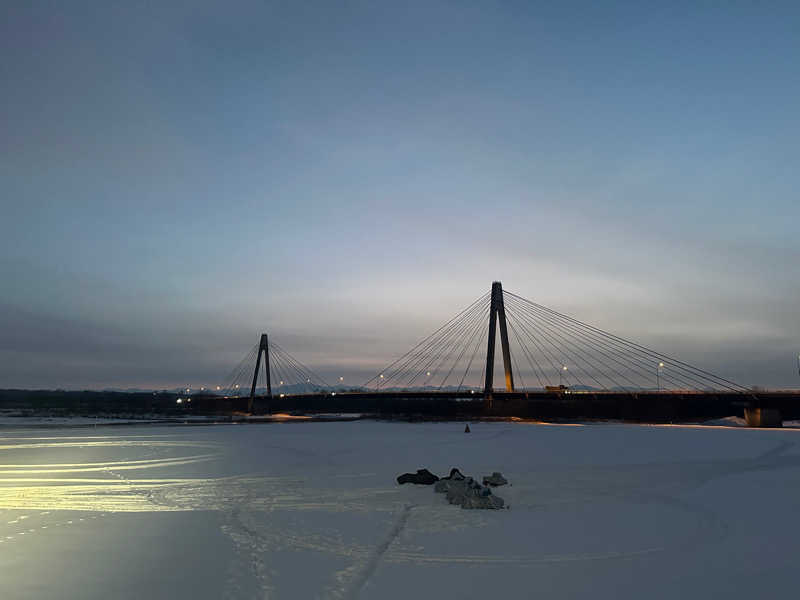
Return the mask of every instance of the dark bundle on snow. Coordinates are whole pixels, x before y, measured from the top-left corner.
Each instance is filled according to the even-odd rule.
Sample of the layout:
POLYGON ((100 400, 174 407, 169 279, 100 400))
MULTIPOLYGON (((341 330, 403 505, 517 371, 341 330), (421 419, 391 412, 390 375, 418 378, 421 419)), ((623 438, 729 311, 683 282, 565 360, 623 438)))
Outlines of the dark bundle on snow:
POLYGON ((448 502, 459 505, 466 509, 499 509, 504 507, 504 499, 493 495, 489 486, 484 487, 471 477, 465 477, 458 469, 452 468, 450 476, 440 479, 435 485, 434 492, 446 494, 448 502))
POLYGON ((465 479, 465 477, 458 468, 451 468, 450 474, 446 477, 440 479, 447 480, 453 479, 457 480, 461 480, 465 479))
POLYGON ((418 469, 416 473, 405 473, 397 477, 398 484, 402 484, 409 483, 425 485, 431 485, 439 481, 439 477, 435 475, 426 469, 418 469))
POLYGON ((440 480, 436 485, 435 491, 446 494, 448 502, 459 505, 463 508, 468 509, 499 509, 504 507, 504 499, 493 495, 489 487, 485 487, 480 484, 471 477, 459 479, 440 480))
POLYGON ((467 478, 456 468, 452 468, 449 475, 440 479, 435 486, 435 492, 440 493, 446 493, 450 488, 451 482, 462 482, 467 478))
POLYGON ((466 477, 456 468, 452 468, 449 475, 441 479, 426 469, 420 469, 415 473, 407 473, 400 475, 397 479, 399 484, 411 483, 426 485, 435 484, 434 492, 446 494, 447 501, 467 509, 502 509, 505 503, 503 499, 492 494, 490 486, 503 485, 509 482, 498 472, 483 478, 484 486, 471 477, 466 477))
POLYGON ((509 482, 504 478, 500 472, 493 472, 492 475, 483 477, 483 484, 488 485, 494 487, 505 485, 509 482))

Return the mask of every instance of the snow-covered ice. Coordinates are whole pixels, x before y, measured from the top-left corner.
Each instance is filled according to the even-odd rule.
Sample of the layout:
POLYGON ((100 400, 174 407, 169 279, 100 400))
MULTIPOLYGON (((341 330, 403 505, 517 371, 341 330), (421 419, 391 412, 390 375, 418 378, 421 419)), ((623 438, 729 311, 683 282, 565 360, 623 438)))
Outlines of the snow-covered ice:
POLYGON ((473 423, 467 435, 462 423, 414 423, 352 422, 12 429, 0 430, 0 599, 232 598, 364 599, 421 598, 758 598, 791 596, 797 591, 795 559, 800 549, 800 431, 715 427, 650 426, 617 424, 555 425, 520 423, 473 423), (499 470, 512 484, 498 489, 510 510, 474 511, 452 506, 430 486, 397 486, 395 476, 424 467, 443 476, 454 466, 478 478, 499 470))

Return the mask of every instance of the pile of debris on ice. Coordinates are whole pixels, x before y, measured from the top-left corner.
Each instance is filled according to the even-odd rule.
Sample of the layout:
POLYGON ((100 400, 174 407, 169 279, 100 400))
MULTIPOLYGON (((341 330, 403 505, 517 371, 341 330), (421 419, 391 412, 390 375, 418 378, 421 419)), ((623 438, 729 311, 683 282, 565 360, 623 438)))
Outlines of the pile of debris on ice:
POLYGON ((504 507, 505 503, 503 499, 493 494, 490 488, 505 485, 509 482, 499 472, 495 472, 488 476, 483 477, 483 484, 479 483, 474 478, 463 475, 458 468, 453 468, 448 476, 440 478, 426 469, 420 469, 415 473, 405 473, 397 478, 398 484, 411 483, 426 485, 434 484, 434 492, 445 494, 449 503, 458 505, 466 509, 500 509, 504 507))

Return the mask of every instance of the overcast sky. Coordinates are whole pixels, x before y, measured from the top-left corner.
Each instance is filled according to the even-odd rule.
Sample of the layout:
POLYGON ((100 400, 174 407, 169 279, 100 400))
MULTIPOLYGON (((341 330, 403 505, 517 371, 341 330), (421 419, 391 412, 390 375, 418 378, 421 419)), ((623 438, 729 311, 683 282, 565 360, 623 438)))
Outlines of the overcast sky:
POLYGON ((509 290, 748 385, 797 386, 800 345, 800 197, 800 10, 795 2, 269 2, 12 2, 0 7, 0 387, 152 387, 215 384, 267 330, 282 346, 326 375, 363 381, 501 279, 509 290))

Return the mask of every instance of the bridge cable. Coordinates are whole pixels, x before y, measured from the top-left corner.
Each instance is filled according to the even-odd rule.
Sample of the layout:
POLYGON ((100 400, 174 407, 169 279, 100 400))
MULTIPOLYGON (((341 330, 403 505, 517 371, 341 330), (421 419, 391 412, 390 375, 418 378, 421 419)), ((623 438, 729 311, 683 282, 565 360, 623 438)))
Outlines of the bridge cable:
MULTIPOLYGON (((462 358, 467 350, 472 347, 473 341, 483 328, 484 324, 478 319, 477 327, 474 327, 472 333, 465 341, 458 356, 456 358, 449 370, 440 384, 438 389, 441 390, 457 365, 461 362, 462 358)), ((488 310, 483 314, 484 318, 489 315, 490 310, 488 310)))
POLYGON ((643 346, 582 322, 578 320, 543 306, 512 293, 508 292, 513 296, 525 302, 566 319, 573 321, 609 337, 616 339, 625 344, 639 349, 661 359, 670 362, 674 365, 682 367, 686 370, 690 370, 703 375, 708 379, 716 382, 733 391, 739 391, 743 393, 750 393, 746 387, 684 362, 669 356, 665 355, 643 346))
POLYGON ((507 322, 509 327, 518 346, 519 347, 531 366, 532 370, 538 381, 543 391, 547 385, 543 382, 546 378, 544 372, 538 362, 530 354, 513 325, 507 314, 507 322), (536 367, 533 367, 535 362, 536 367), (538 372, 536 368, 538 366, 538 372))
POLYGON ((331 387, 324 379, 309 368, 304 365, 277 344, 269 344, 276 355, 280 355, 288 366, 294 373, 298 375, 299 379, 298 383, 302 384, 304 388, 309 388, 309 392, 314 389, 313 385, 319 388, 323 386, 331 387), (313 381, 317 381, 321 382, 311 385, 313 381))
MULTIPOLYGON (((653 360, 668 363, 670 373, 685 382, 689 380, 699 384, 705 388, 719 386, 727 390, 743 393, 747 392, 746 388, 693 366, 617 336, 609 333, 537 304, 523 298, 522 300, 536 309, 542 311, 551 316, 573 324, 578 325, 592 334, 602 336, 606 343, 613 343, 616 348, 622 347, 641 363, 641 355, 653 360), (738 385, 738 389, 729 384, 738 385)), ((659 377, 668 381, 672 381, 670 374, 663 372, 659 377)))
MULTIPOLYGON (((637 360, 637 356, 623 355, 631 364, 626 364, 613 356, 608 354, 604 349, 598 347, 597 350, 614 361, 630 370, 634 370, 641 374, 643 374, 648 381, 652 374, 637 365, 643 361, 637 360)), ((585 339, 591 344, 595 344, 599 341, 590 337, 585 332, 581 332, 580 329, 574 330, 570 329, 567 324, 557 321, 549 321, 566 327, 573 337, 585 339)), ((617 348, 613 347, 608 350, 618 355, 622 352, 617 348)), ((669 379, 668 375, 663 375, 664 380, 669 379)), ((537 314, 538 318, 543 318, 542 316, 537 314)), ((634 383, 637 388, 641 387, 634 383)), ((626 377, 625 377, 629 381, 633 381, 626 377)))
POLYGON ((278 388, 280 389, 284 386, 291 385, 291 372, 287 367, 284 360, 279 353, 276 352, 271 355, 271 365, 273 365, 278 376, 278 388))
POLYGON ((435 352, 435 353, 412 378, 407 384, 410 387, 419 376, 424 372, 431 372, 430 378, 434 378, 444 361, 449 359, 449 357, 452 352, 451 348, 459 344, 462 338, 482 317, 481 311, 471 316, 469 320, 465 320, 459 328, 453 334, 446 344, 442 344, 435 352), (436 367, 433 371, 429 370, 431 366, 436 363, 446 350, 448 353, 436 367))
MULTIPOLYGON (((602 372, 593 361, 588 358, 585 352, 567 339, 556 329, 548 324, 529 317, 520 311, 524 318, 530 318, 531 325, 536 328, 540 335, 552 340, 554 338, 557 342, 557 346, 566 356, 570 357, 572 364, 576 365, 580 370, 596 383, 605 391, 609 391, 608 387, 593 374, 593 371, 608 379, 616 387, 620 387, 618 383, 613 378, 602 372), (584 367, 588 364, 588 368, 584 367)), ((565 361, 564 365, 569 364, 565 361)))
MULTIPOLYGON (((514 370, 516 374, 519 378, 521 385, 521 390, 525 390, 526 387, 522 371, 519 367, 516 358, 516 353, 509 352, 511 357, 512 362, 514 366, 514 370)), ((516 392, 516 385, 515 390, 516 392)), ((509 343, 510 346, 510 340, 509 343)))
POLYGON ((327 387, 331 387, 329 383, 321 376, 312 369, 302 363, 276 343, 271 343, 274 348, 283 353, 288 359, 294 363, 304 372, 312 378, 317 380, 327 387))
POLYGON ((490 296, 490 292, 487 293, 478 298, 434 332, 419 342, 410 350, 394 361, 390 363, 376 375, 364 383, 364 387, 368 387, 370 383, 371 383, 380 377, 380 375, 385 373, 394 367, 421 346, 426 343, 443 329, 449 326, 454 321, 459 318, 465 313, 470 310, 476 305, 483 301, 490 296))
MULTIPOLYGON (((488 333, 489 325, 487 321, 480 331, 480 334, 478 335, 474 350, 472 354, 462 377, 460 381, 458 386, 457 391, 460 391, 463 385, 467 375, 470 369, 474 359, 481 345, 485 338, 488 333)), ((481 374, 481 380, 483 377, 481 374)))
POLYGON ((234 369, 231 374, 232 379, 229 380, 227 386, 222 389, 227 391, 229 396, 232 395, 233 391, 240 389, 235 386, 241 381, 244 374, 251 366, 258 350, 258 345, 257 343, 234 369))
MULTIPOLYGON (((385 374, 385 378, 389 380, 396 378, 402 372, 406 370, 417 362, 428 352, 430 348, 436 345, 439 341, 450 333, 460 319, 471 312, 486 297, 482 297, 462 311, 447 323, 414 347, 377 375, 373 379, 381 379, 380 374, 385 374)), ((378 382, 384 386, 388 381, 378 382)))
MULTIPOLYGON (((521 320, 516 320, 516 315, 515 316, 512 311, 512 321, 516 321, 518 327, 523 333, 533 344, 544 358, 545 358, 552 368, 554 373, 559 374, 559 378, 564 377, 561 367, 565 363, 558 361, 558 357, 554 357, 552 353, 542 343, 541 345, 536 336, 532 334, 525 322, 521 320)), ((507 312, 507 321, 509 316, 507 312)))
MULTIPOLYGON (((594 350, 630 371, 635 371, 649 381, 653 373, 639 366, 644 362, 635 355, 622 354, 622 350, 614 346, 606 346, 607 340, 599 340, 589 332, 576 327, 567 321, 557 320, 545 314, 535 313, 537 317, 566 330, 573 339, 580 339, 588 343, 594 350), (630 362, 626 363, 617 358, 620 354, 630 362)), ((641 386, 603 361, 601 360, 603 364, 634 385, 635 389, 641 389, 641 386)), ((676 383, 668 374, 662 374, 662 379, 676 383)), ((690 382, 689 387, 694 387, 690 382)), ((647 367, 650 363, 644 363, 647 367)))
MULTIPOLYGON (((464 351, 468 340, 472 337, 474 330, 480 327, 481 321, 485 319, 488 315, 489 308, 487 307, 482 312, 478 312, 462 330, 447 348, 442 350, 447 350, 447 354, 443 357, 432 373, 430 380, 435 379, 438 373, 446 364, 450 364, 450 360, 454 353, 460 349, 459 357, 464 351)), ((442 382, 438 387, 439 390, 443 386, 453 369, 458 359, 454 362, 442 382)))
MULTIPOLYGON (((620 383, 597 367, 594 360, 598 360, 605 367, 632 384, 635 388, 637 384, 602 360, 595 357, 590 358, 584 350, 570 338, 563 335, 563 331, 551 326, 548 321, 542 320, 541 325, 553 334, 554 336, 565 344, 570 346, 576 354, 580 356, 591 365, 591 368, 604 375, 615 387, 625 389, 625 386, 621 386, 620 383)), ((515 306, 520 312, 524 312, 522 306, 515 306)), ((604 389, 607 389, 605 385, 601 384, 604 389)), ((597 382, 597 379, 593 377, 597 382)))
MULTIPOLYGON (((427 343, 423 346, 419 345, 404 355, 402 363, 396 366, 386 374, 382 386, 387 386, 390 381, 395 380, 403 381, 407 374, 412 373, 431 351, 436 348, 445 340, 459 327, 462 320, 480 309, 478 302, 486 299, 490 295, 486 294, 475 302, 440 329, 426 339, 427 343)), ((380 378, 380 374, 370 380, 380 378)), ((398 359, 395 364, 401 360, 398 359)))
MULTIPOLYGON (((428 349, 424 352, 420 352, 417 358, 404 369, 405 374, 399 378, 405 387, 410 387, 419 376, 424 372, 430 372, 431 365, 441 356, 444 351, 457 341, 462 332, 467 329, 471 321, 479 315, 481 310, 481 306, 477 306, 471 312, 464 316, 445 333, 442 334, 436 342, 432 343, 428 349), (411 379, 402 379, 407 376, 411 376, 411 379)), ((428 378, 435 376, 435 372, 428 378)))
MULTIPOLYGON (((589 343, 587 349, 580 345, 580 341, 573 331, 563 328, 558 327, 559 324, 543 318, 543 324, 552 325, 563 334, 565 341, 591 363, 592 367, 605 376, 615 386, 624 390, 638 389, 639 385, 625 374, 607 362, 602 358, 595 355, 598 354, 606 358, 611 358, 603 349, 595 347, 593 344, 589 343), (632 387, 621 385, 620 382, 608 375, 606 371, 599 369, 594 361, 598 362, 604 367, 631 384, 632 387)), ((517 305, 517 309, 524 312, 524 307, 517 305)), ((624 367, 628 368, 627 364, 616 361, 624 367)))
POLYGON ((297 385, 304 389, 306 388, 305 381, 306 377, 302 371, 288 361, 282 352, 273 347, 271 353, 271 357, 284 372, 285 377, 280 377, 285 381, 287 386, 297 385), (292 378, 296 377, 296 383, 292 378))
POLYGON ((243 369, 245 365, 249 363, 249 358, 254 352, 252 347, 249 352, 242 359, 233 369, 229 374, 223 381, 223 385, 222 390, 227 390, 236 380, 239 372, 243 369), (224 385, 229 384, 231 385, 224 385))
POLYGON ((463 315, 449 327, 428 343, 425 347, 421 349, 413 356, 408 359, 402 367, 390 375, 389 379, 396 379, 402 382, 404 378, 414 372, 431 354, 444 345, 447 344, 450 339, 464 324, 470 318, 481 311, 481 305, 477 304, 467 313, 463 315))

